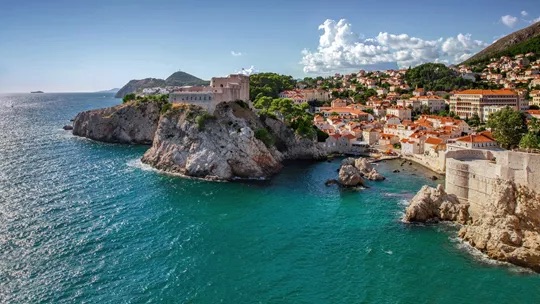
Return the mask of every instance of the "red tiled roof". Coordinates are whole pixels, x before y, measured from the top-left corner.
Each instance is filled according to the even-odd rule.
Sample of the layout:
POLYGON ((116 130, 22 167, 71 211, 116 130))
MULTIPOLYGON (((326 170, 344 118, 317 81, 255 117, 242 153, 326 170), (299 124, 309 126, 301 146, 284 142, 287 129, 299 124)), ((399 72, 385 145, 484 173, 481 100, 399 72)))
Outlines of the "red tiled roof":
POLYGON ((443 143, 443 139, 435 137, 428 137, 425 142, 426 144, 430 144, 435 145, 441 144, 443 143))
POLYGON ((456 141, 466 142, 477 143, 483 143, 492 142, 496 141, 486 135, 480 134, 472 134, 470 135, 464 136, 456 139, 456 141))

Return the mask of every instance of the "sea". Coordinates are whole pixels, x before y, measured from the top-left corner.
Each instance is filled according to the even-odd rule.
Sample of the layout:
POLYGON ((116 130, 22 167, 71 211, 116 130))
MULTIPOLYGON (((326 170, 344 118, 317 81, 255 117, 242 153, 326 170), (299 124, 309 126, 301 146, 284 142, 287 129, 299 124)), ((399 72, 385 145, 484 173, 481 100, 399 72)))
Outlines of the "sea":
POLYGON ((540 303, 540 276, 525 269, 503 263, 493 262, 456 238, 459 227, 450 224, 432 225, 405 224, 401 221, 407 202, 422 186, 445 182, 430 180, 433 173, 416 165, 394 161, 380 162, 376 167, 387 179, 381 182, 369 182, 367 188, 356 191, 324 186, 327 179, 336 178, 340 160, 317 162, 291 162, 273 179, 262 181, 211 182, 166 175, 142 164, 139 160, 149 147, 101 143, 77 137, 62 129, 78 112, 120 104, 111 94, 95 93, 0 94, 0 303, 540 303))

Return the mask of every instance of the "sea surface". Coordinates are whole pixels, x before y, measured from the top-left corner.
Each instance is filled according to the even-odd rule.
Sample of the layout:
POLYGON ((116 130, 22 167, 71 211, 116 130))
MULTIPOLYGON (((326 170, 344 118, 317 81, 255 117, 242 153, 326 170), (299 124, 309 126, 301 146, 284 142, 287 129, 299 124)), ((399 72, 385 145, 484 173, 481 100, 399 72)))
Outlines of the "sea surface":
POLYGON ((370 188, 358 192, 324 186, 327 179, 336 177, 339 160, 328 162, 303 162, 290 164, 270 181, 219 183, 187 179, 161 174, 143 165, 138 161, 148 147, 106 144, 75 137, 61 128, 80 111, 119 104, 110 94, 46 94, 0 94, 0 303, 540 303, 540 276, 517 267, 491 262, 456 239, 457 227, 446 225, 407 225, 400 221, 407 202, 424 184, 435 185, 429 178, 433 174, 418 166, 391 162, 380 163, 377 168, 387 177, 386 181, 369 183, 370 188))

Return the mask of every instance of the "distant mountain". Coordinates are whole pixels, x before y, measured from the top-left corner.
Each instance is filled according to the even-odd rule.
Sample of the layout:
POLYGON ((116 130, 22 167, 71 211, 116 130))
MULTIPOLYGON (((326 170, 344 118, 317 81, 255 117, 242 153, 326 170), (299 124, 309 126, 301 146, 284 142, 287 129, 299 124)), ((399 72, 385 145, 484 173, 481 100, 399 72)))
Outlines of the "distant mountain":
POLYGON ((514 56, 518 54, 524 54, 529 52, 533 52, 538 55, 540 55, 540 21, 525 28, 501 38, 480 52, 468 59, 462 64, 473 65, 480 63, 487 62, 492 58, 497 58, 503 56, 514 56))
POLYGON ((174 86, 185 86, 208 85, 210 81, 206 81, 184 72, 179 71, 172 74, 166 80, 154 78, 147 78, 140 80, 132 80, 130 81, 116 93, 115 98, 122 98, 126 95, 131 93, 135 93, 145 88, 159 87, 174 86))
POLYGON ((116 93, 121 89, 117 88, 113 88, 113 89, 98 91, 95 93, 116 93))

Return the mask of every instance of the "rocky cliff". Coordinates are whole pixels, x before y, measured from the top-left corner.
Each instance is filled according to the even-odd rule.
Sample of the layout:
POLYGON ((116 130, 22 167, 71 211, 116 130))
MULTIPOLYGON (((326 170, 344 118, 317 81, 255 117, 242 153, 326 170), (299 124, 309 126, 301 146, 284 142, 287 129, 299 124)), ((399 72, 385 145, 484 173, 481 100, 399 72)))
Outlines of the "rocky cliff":
POLYGON ((506 180, 498 179, 489 199, 479 204, 482 209, 476 216, 472 216, 467 212, 468 204, 460 202, 456 197, 445 193, 441 185, 436 189, 424 186, 411 202, 406 211, 405 220, 424 222, 432 219, 453 221, 464 224, 459 232, 459 236, 473 246, 486 254, 491 258, 530 268, 540 273, 540 195, 528 188, 506 180))
POLYGON ((161 117, 152 147, 143 156, 142 161, 161 170, 196 177, 221 180, 229 180, 237 178, 266 178, 278 172, 282 167, 281 161, 288 159, 316 159, 324 157, 324 153, 314 141, 297 136, 281 122, 270 118, 261 119, 243 103, 231 102, 218 104, 212 116, 201 108, 193 105, 176 105, 161 117), (297 146, 305 148, 301 152, 297 146))
POLYGON ((155 132, 157 128, 160 115, 161 106, 157 103, 149 102, 136 103, 132 102, 108 108, 87 111, 79 113, 74 119, 73 128, 73 134, 99 141, 115 143, 142 144, 152 144, 155 132))

